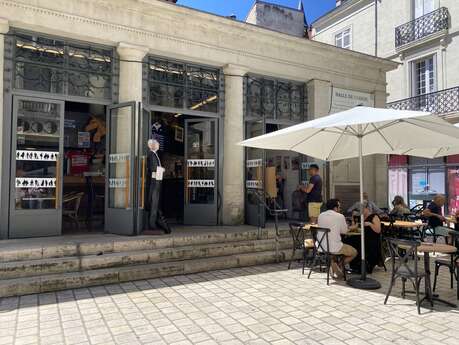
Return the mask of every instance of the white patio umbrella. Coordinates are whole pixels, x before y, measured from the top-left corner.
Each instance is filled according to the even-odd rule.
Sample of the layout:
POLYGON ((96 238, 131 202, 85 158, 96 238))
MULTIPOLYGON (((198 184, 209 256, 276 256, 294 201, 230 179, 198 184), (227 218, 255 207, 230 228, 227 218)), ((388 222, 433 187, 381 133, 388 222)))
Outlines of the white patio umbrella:
MULTIPOLYGON (((354 108, 283 129, 278 131, 246 140, 239 144, 243 146, 263 149, 282 150, 289 150, 327 161, 331 161, 359 157, 360 184, 360 201, 363 205, 363 156, 375 154, 393 154, 430 153, 434 150, 439 150, 446 147, 459 148, 459 128, 432 114, 423 112, 373 108, 359 106, 354 108)), ((366 279, 364 229, 363 215, 361 211, 361 233, 362 275, 360 279, 352 279, 348 281, 350 285, 361 288, 379 288, 380 284, 374 280, 366 279)))

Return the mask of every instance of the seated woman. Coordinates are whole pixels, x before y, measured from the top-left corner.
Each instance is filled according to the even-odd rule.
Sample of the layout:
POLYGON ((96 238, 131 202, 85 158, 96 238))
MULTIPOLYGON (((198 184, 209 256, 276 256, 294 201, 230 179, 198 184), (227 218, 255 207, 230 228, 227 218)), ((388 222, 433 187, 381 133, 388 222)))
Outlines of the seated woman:
MULTIPOLYGON (((365 238, 365 257, 367 273, 371 274, 375 266, 382 262, 381 243, 381 222, 379 216, 376 214, 371 212, 371 208, 369 207, 368 203, 364 202, 363 207, 365 238)), ((344 240, 345 243, 350 245, 357 249, 358 255, 350 264, 351 269, 356 272, 361 272, 361 236, 350 236, 344 240)))
POLYGON ((396 196, 395 196, 392 202, 393 208, 391 212, 390 211, 390 215, 398 218, 402 218, 407 215, 411 213, 408 207, 405 203, 403 197, 399 195, 398 195, 396 196))

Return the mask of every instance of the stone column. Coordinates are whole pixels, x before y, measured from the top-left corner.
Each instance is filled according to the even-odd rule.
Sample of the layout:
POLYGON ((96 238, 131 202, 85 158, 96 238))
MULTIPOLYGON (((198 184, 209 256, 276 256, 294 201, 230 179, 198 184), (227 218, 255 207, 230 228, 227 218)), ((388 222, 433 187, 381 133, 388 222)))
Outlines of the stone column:
MULTIPOLYGON (((138 102, 142 101, 142 64, 141 62, 149 50, 144 47, 131 45, 126 43, 119 43, 117 49, 120 60, 119 91, 119 103, 134 101, 138 102)), ((116 164, 115 177, 118 182, 122 180, 129 184, 133 176, 129 176, 130 172, 130 164, 134 164, 133 157, 128 157, 131 150, 131 140, 134 133, 132 126, 132 116, 136 116, 127 108, 122 108, 117 111, 117 115, 112 117, 111 130, 111 136, 116 142, 116 152, 111 152, 116 154, 125 155, 129 158, 125 161, 116 164)), ((117 208, 125 208, 132 207, 132 204, 128 204, 128 200, 129 196, 126 189, 120 187, 115 189, 114 204, 113 206, 117 208)))
MULTIPOLYGON (((5 36, 0 35, 0 152, 3 152, 3 141, 2 136, 3 130, 3 122, 5 117, 3 111, 4 113, 4 105, 3 101, 4 91, 4 50, 5 46, 4 44, 5 40, 5 36)), ((6 34, 9 30, 9 23, 7 19, 0 18, 0 34, 6 34)), ((0 175, 2 171, 2 159, 0 159, 0 175)), ((1 196, 3 186, 0 183, 0 194, 1 196)), ((1 181, 2 176, 0 176, 1 181)), ((2 238, 1 233, 0 238, 2 238)), ((5 189, 8 190, 8 188, 5 189)))
POLYGON ((224 68, 225 80, 225 107, 224 124, 223 191, 222 195, 223 203, 223 224, 228 225, 236 225, 244 223, 244 148, 236 144, 244 139, 244 127, 243 108, 244 104, 243 89, 244 80, 242 76, 246 74, 248 70, 244 67, 232 65, 226 65, 224 68))

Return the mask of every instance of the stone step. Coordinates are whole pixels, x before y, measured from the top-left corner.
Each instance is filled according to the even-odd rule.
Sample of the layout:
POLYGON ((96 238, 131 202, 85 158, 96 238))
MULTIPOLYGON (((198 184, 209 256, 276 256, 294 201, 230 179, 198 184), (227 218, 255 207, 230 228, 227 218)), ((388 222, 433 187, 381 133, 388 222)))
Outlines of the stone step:
MULTIPOLYGON (((223 232, 213 231, 187 234, 175 233, 171 235, 127 237, 113 235, 93 236, 86 236, 82 237, 76 236, 66 238, 60 237, 49 239, 29 239, 0 241, 0 263, 8 262, 38 260, 41 259, 71 257, 79 257, 87 255, 91 255, 149 250, 165 248, 172 248, 184 246, 212 244, 226 242, 234 242, 247 241, 259 239, 271 239, 275 238, 275 229, 263 229, 259 234, 256 229, 243 231, 227 231, 223 232)), ((284 228, 280 230, 280 238, 290 238, 288 230, 284 228)))
POLYGON ((44 275, 31 277, 8 279, 0 280, 0 297, 16 296, 30 294, 77 288, 155 278, 217 270, 273 263, 277 261, 284 261, 290 258, 291 254, 291 250, 280 250, 277 259, 275 251, 267 251, 255 253, 248 253, 206 258, 139 265, 90 270, 86 271, 44 275))
MULTIPOLYGON (((182 246, 167 248, 121 252, 111 252, 100 255, 66 256, 59 258, 48 258, 33 260, 14 261, 3 263, 0 267, 0 279, 8 279, 52 274, 94 270, 99 269, 157 263, 215 257, 239 254, 263 252, 275 250, 276 243, 274 239, 268 239, 232 242, 234 241, 220 243, 182 246)), ((279 250, 291 248, 291 240, 288 238, 279 238, 279 250)))

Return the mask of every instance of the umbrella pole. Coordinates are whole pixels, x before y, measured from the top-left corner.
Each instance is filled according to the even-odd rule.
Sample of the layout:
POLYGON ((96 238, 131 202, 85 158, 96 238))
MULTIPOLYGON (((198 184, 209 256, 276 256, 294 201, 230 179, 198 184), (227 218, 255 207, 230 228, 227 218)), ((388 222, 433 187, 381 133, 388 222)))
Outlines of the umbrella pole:
POLYGON ((365 249, 365 240, 363 206, 363 141, 363 136, 359 134, 358 139, 359 167, 360 193, 360 208, 361 240, 361 274, 360 278, 352 278, 347 280, 347 284, 355 288, 371 290, 375 289, 379 289, 381 286, 379 282, 373 279, 366 277, 365 249))

